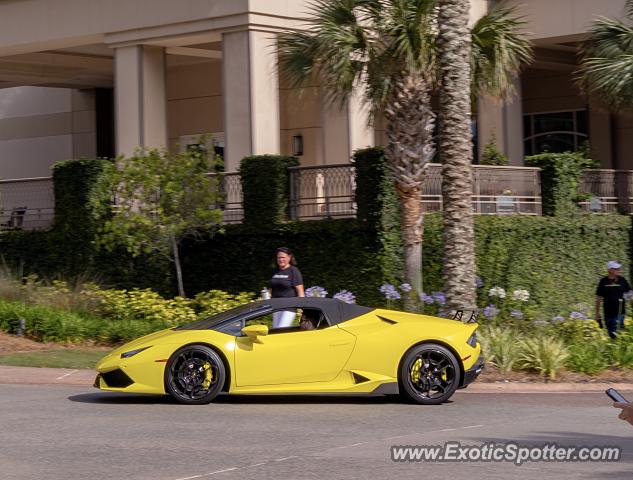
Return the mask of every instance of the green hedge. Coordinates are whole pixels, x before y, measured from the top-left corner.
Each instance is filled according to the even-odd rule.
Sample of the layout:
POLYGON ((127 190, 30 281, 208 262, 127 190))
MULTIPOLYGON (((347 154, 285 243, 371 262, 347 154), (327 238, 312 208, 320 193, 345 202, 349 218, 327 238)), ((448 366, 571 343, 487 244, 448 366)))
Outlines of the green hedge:
POLYGON ((541 168, 540 176, 541 182, 543 215, 549 216, 571 214, 578 212, 577 202, 579 195, 580 178, 583 170, 592 166, 593 162, 585 156, 584 152, 567 152, 565 153, 547 153, 526 157, 526 165, 541 168))
MULTIPOLYGON (((569 217, 481 216, 475 218, 477 273, 485 283, 485 287, 479 290, 479 306, 488 303, 487 290, 494 286, 501 286, 507 290, 526 289, 532 294, 527 308, 532 311, 532 317, 548 319, 559 314, 566 315, 578 303, 593 305, 595 297, 595 288, 600 277, 606 274, 606 262, 612 258, 621 262, 626 276, 631 278, 631 217, 616 215, 580 215, 569 217)), ((441 222, 439 215, 427 215, 425 222, 424 265, 425 290, 442 290, 440 261, 442 249, 441 222)))
POLYGON ((243 197, 244 224, 257 229, 267 229, 282 222, 287 218, 289 199, 289 184, 288 167, 299 166, 299 161, 296 157, 272 155, 249 156, 241 160, 239 171, 241 178, 243 197))
POLYGON ((400 214, 399 201, 393 183, 388 165, 388 161, 382 148, 368 148, 354 151, 356 185, 357 221, 368 230, 369 234, 376 237, 378 244, 376 259, 380 264, 383 280, 397 284, 402 277, 403 267, 403 250, 400 232, 400 214))

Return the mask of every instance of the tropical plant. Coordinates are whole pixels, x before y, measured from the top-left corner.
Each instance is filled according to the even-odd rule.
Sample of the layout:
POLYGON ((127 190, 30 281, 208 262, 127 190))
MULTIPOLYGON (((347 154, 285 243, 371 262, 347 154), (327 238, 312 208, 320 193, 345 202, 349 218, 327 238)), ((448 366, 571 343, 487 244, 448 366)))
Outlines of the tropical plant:
POLYGON ((518 362, 520 357, 518 334, 516 330, 506 327, 486 326, 481 327, 478 331, 478 335, 486 360, 496 366, 502 373, 506 374, 511 371, 518 362))
POLYGON ((123 244, 131 254, 137 256, 143 253, 159 252, 174 263, 179 295, 185 297, 179 250, 181 242, 188 237, 196 237, 213 231, 221 221, 221 211, 213 207, 218 204, 217 179, 208 175, 213 167, 207 156, 195 151, 173 154, 163 151, 138 151, 133 157, 118 160, 116 167, 111 168, 103 183, 103 187, 113 191, 116 205, 113 213, 103 210, 104 223, 97 242, 111 250, 123 244))
MULTIPOLYGON (((324 88, 327 101, 343 104, 356 92, 362 92, 371 112, 371 120, 380 114, 385 117, 387 142, 386 151, 401 206, 401 233, 404 245, 405 281, 412 286, 414 295, 405 297, 405 308, 411 309, 422 290, 422 253, 423 221, 421 197, 425 168, 435 155, 434 138, 435 114, 432 109, 431 96, 436 90, 439 76, 437 59, 438 13, 438 0, 315 0, 306 19, 307 29, 280 34, 278 40, 280 69, 288 78, 293 87, 300 87, 316 77, 324 88)), ((487 29, 473 32, 478 38, 478 60, 473 60, 477 73, 508 72, 506 66, 498 67, 494 57, 500 50, 490 43, 502 38, 489 33, 501 31, 497 24, 509 25, 509 20, 516 21, 508 9, 494 9, 487 23, 477 23, 487 29)), ((479 86, 498 85, 498 81, 492 78, 475 82, 479 86)), ((506 42, 502 52, 514 52, 512 43, 506 42)), ((512 31, 512 36, 507 38, 522 38, 512 31)), ((468 283, 467 279, 461 278, 460 283, 468 283)))
POLYGON ((608 343, 601 341, 596 341, 592 342, 573 343, 569 348, 569 356, 566 361, 566 366, 572 371, 594 375, 604 370, 609 367, 609 356, 608 343))
POLYGON ((579 85, 586 91, 597 96, 614 111, 633 107, 633 0, 626 0, 625 15, 623 19, 600 18, 593 22, 586 41, 581 44, 580 53, 580 65, 576 75, 579 85))
POLYGON ((480 162, 483 165, 504 166, 508 166, 508 157, 501 152, 498 147, 496 141, 496 136, 493 132, 490 137, 489 141, 484 145, 482 156, 480 162))
POLYGON ((535 337, 523 339, 520 343, 520 349, 519 364, 522 368, 536 371, 542 374, 546 379, 555 379, 558 372, 564 368, 567 359, 569 355, 568 349, 562 341, 549 336, 541 335, 535 337))

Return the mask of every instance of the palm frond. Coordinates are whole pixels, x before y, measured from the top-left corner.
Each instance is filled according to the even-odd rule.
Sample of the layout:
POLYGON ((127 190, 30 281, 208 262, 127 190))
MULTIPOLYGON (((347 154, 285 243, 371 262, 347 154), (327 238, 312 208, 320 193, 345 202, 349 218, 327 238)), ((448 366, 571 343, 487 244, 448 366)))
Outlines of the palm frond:
POLYGON ((626 17, 633 20, 633 0, 627 0, 625 6, 626 17))
POLYGON ((589 33, 589 39, 582 44, 580 51, 580 66, 576 74, 576 79, 581 87, 588 93, 597 95, 610 107, 615 110, 625 109, 633 107, 633 27, 629 26, 618 20, 603 18, 595 21, 589 33))
POLYGON ((327 102, 344 101, 359 83, 366 85, 367 98, 374 110, 378 110, 386 100, 396 78, 407 72, 423 74, 432 80, 434 42, 432 23, 436 0, 317 0, 309 12, 306 29, 299 32, 287 32, 279 35, 278 40, 280 70, 287 76, 292 87, 300 86, 312 78, 317 78, 325 88, 327 102))
POLYGON ((533 60, 533 47, 526 34, 522 29, 526 22, 515 13, 515 9, 502 6, 497 6, 480 19, 472 28, 472 94, 476 95, 483 92, 496 96, 511 95, 513 91, 512 81, 517 75, 523 65, 528 64, 533 60))

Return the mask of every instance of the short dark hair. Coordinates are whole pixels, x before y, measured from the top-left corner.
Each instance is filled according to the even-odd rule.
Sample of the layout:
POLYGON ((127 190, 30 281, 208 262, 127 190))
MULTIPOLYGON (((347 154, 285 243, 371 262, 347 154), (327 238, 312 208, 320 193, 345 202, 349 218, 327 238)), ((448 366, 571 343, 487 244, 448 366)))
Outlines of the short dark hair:
POLYGON ((288 247, 280 247, 276 249, 275 253, 274 264, 277 265, 276 261, 276 257, 278 253, 284 253, 290 256, 290 265, 295 266, 296 266, 297 263, 293 253, 292 252, 288 247))

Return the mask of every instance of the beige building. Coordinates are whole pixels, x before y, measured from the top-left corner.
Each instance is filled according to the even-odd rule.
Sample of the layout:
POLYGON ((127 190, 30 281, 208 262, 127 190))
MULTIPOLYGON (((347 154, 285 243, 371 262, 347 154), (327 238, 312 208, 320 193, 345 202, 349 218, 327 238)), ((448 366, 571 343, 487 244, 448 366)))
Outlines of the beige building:
MULTIPOLYGON (((275 33, 288 28, 301 28, 301 14, 307 10, 307 0, 24 0, 0 3, 0 179, 50 176, 50 166, 56 161, 83 156, 129 154, 138 146, 178 149, 200 142, 200 134, 211 134, 216 148, 224 154, 227 171, 235 171, 241 158, 250 154, 277 153, 300 153, 303 166, 348 163, 352 150, 383 142, 381 126, 367 127, 367 114, 358 98, 354 98, 342 109, 325 106, 320 85, 312 85, 292 92, 276 72, 275 33)), ((523 164, 523 155, 543 150, 574 149, 588 140, 604 167, 633 168, 629 151, 633 150, 632 119, 608 113, 578 91, 573 82, 577 45, 592 20, 601 15, 621 16, 625 0, 510 0, 525 16, 536 47, 536 60, 516 82, 518 96, 504 104, 480 98, 478 104, 478 148, 493 135, 514 166, 523 164)), ((472 19, 476 19, 492 2, 472 0, 472 19)))

